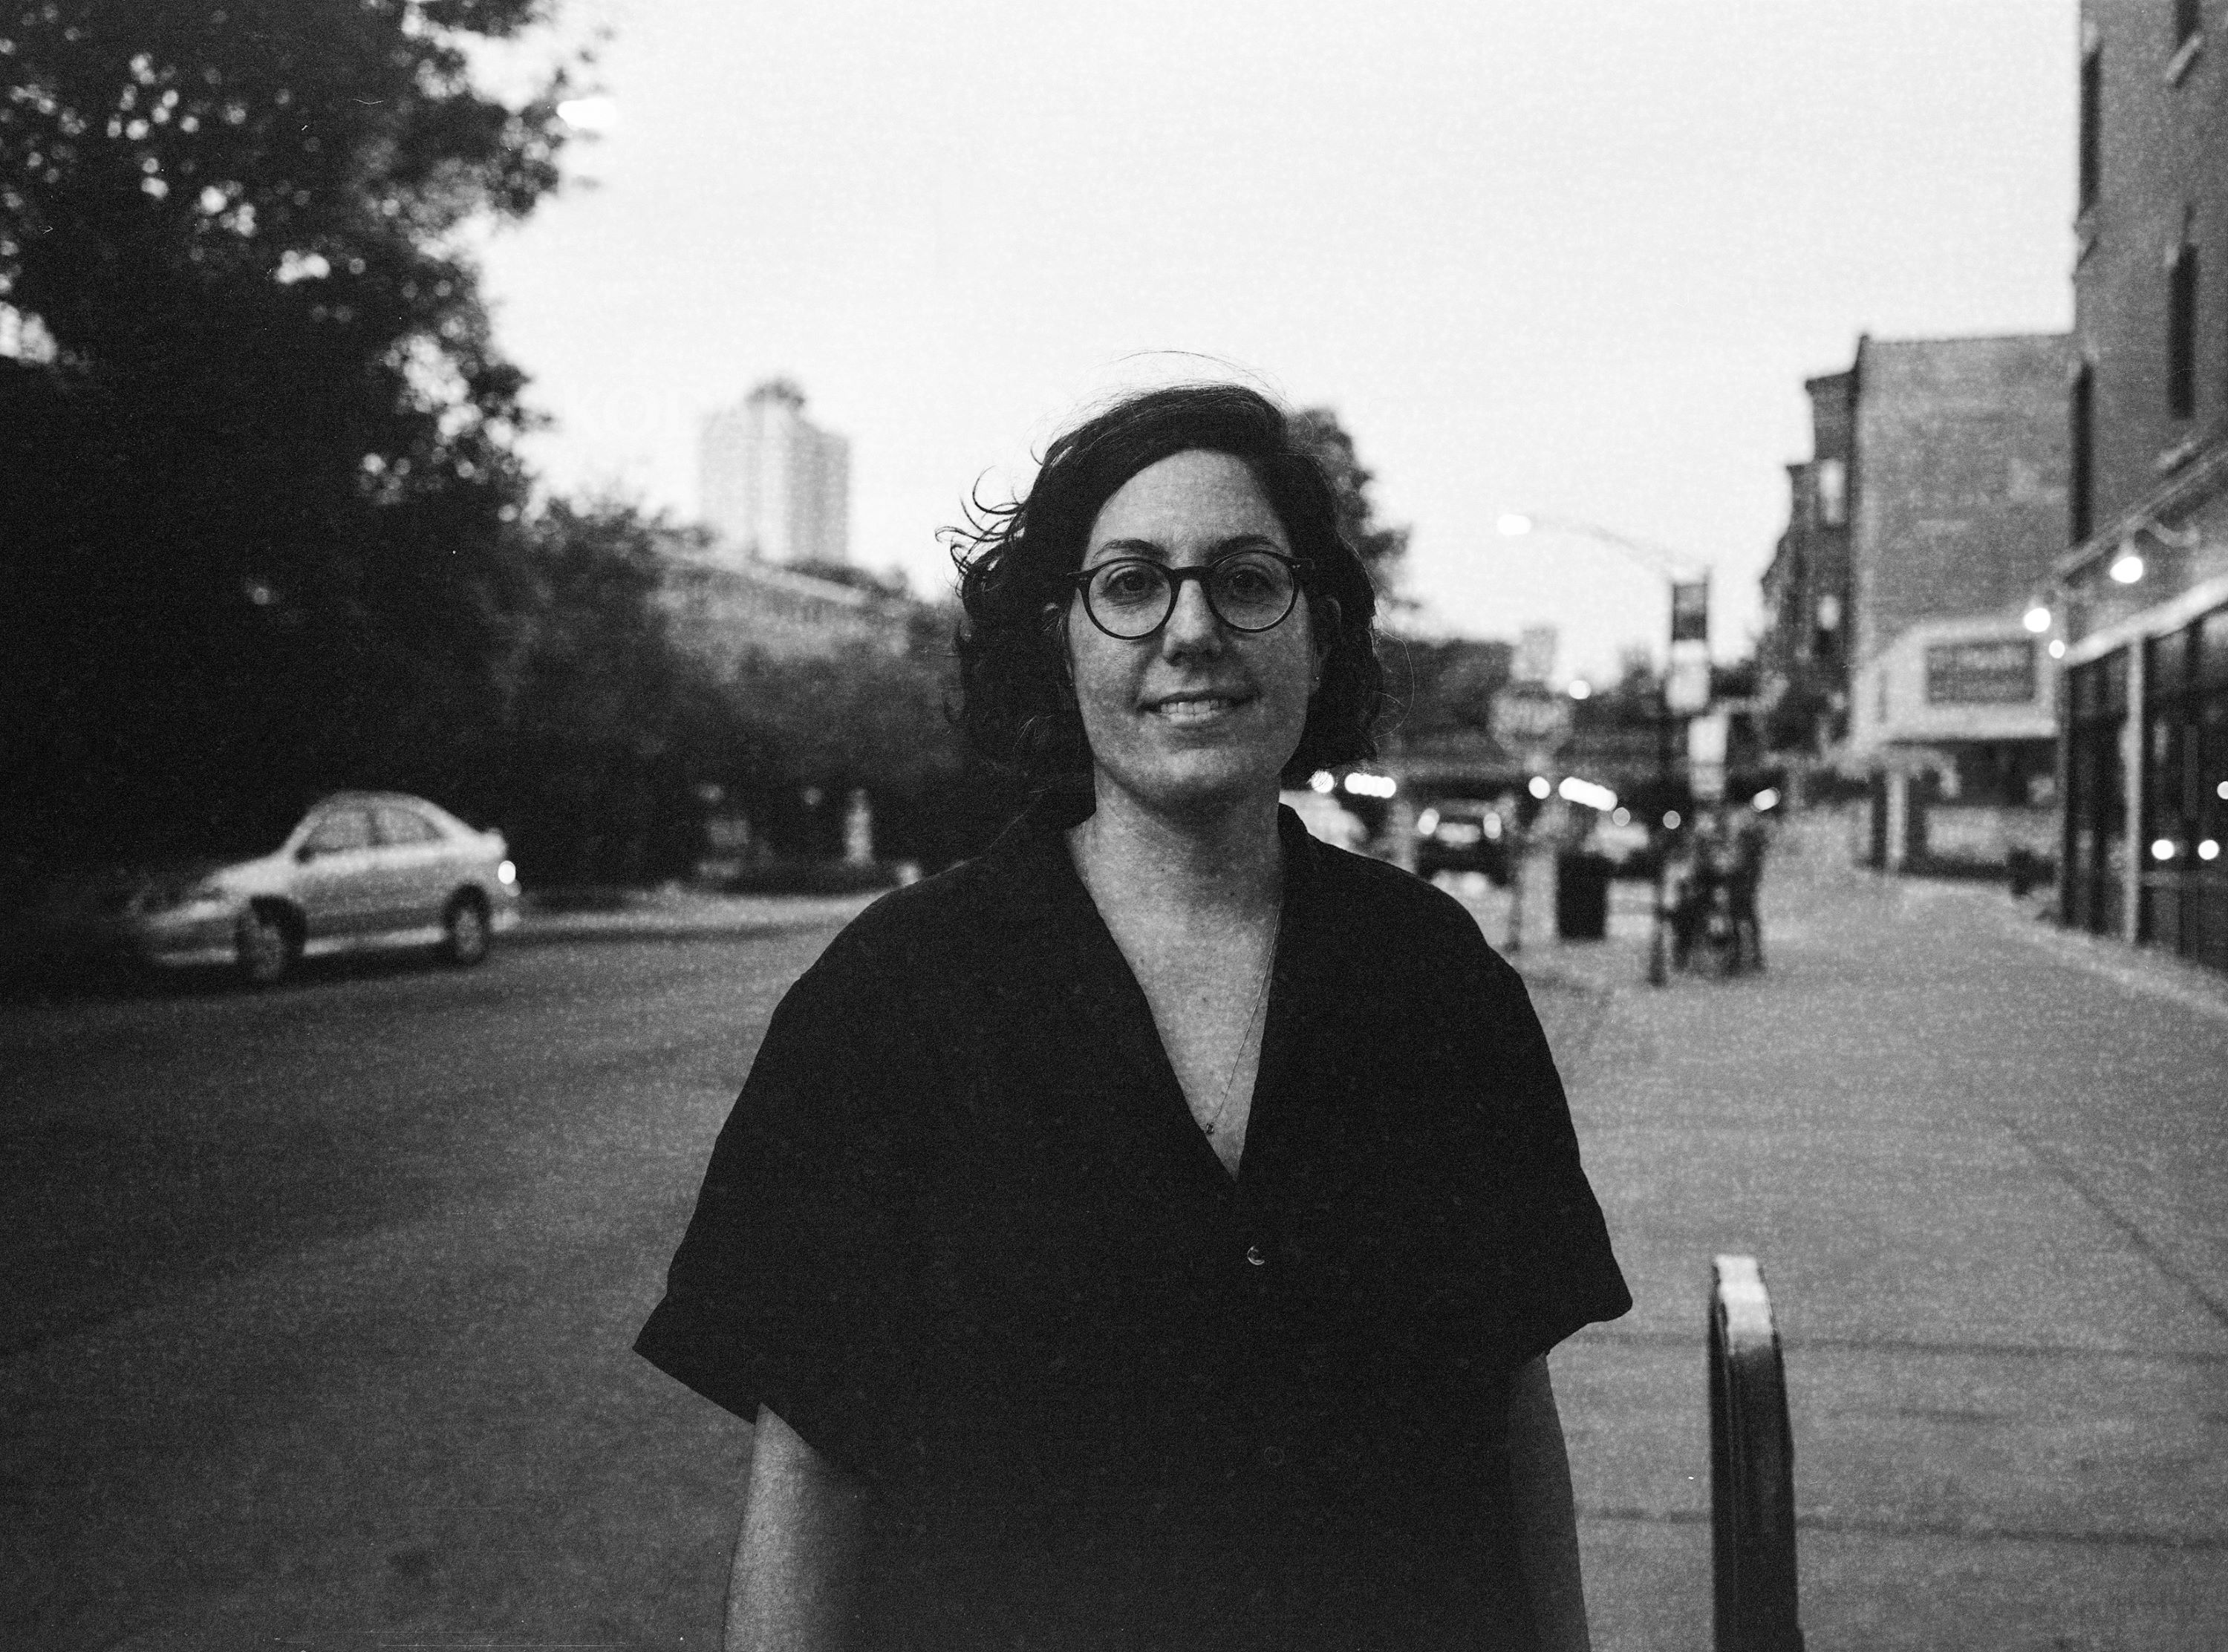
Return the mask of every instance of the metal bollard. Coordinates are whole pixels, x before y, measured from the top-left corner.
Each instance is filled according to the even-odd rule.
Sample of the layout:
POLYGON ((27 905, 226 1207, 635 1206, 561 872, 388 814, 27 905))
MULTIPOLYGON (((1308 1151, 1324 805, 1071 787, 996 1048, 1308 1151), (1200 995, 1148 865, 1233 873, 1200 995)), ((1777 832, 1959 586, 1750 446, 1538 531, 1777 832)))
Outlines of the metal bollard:
POLYGON ((1718 1652, 1801 1652, 1802 1639, 1798 1620, 1791 1438, 1780 1347, 1766 1290, 1754 1257, 1720 1254, 1713 1259, 1708 1335, 1714 1645, 1718 1652))

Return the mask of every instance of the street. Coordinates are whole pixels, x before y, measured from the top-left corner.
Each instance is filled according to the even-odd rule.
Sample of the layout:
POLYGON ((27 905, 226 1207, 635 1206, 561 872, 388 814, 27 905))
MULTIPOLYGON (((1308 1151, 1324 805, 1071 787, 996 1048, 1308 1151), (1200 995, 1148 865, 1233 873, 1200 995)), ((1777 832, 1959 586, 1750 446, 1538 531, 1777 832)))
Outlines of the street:
POLYGON ((266 998, 217 991, 0 1010, 0 1068, 6 1071, 7 1346, 0 1411, 9 1418, 0 1643, 37 1648, 379 1647, 419 1641, 704 1646, 714 1636, 746 1433, 630 1354, 702 1167, 774 999, 832 932, 825 926, 718 940, 513 948, 471 974, 406 966, 332 973, 266 998))
MULTIPOLYGON (((7 1419, 0 1642, 43 1649, 714 1645, 749 1433, 628 1352, 772 1003, 834 932, 826 917, 800 927, 658 940, 579 937, 509 948, 468 974, 404 964, 330 971, 268 997, 212 989, 0 1007, 0 1200, 11 1215, 0 1411, 7 1419)), ((1572 1443, 1597 1648, 1701 1648, 1710 1638, 1703 1298, 1714 1251, 1760 1259, 1786 1343, 1809 1647, 2212 1647, 2228 1613, 2228 1222, 2218 1190, 2227 1156, 2228 992, 2206 979, 2037 925, 1996 886, 1886 882, 1855 871, 1817 834, 1775 861, 1764 902, 1771 969, 1762 977, 1643 985, 1644 890, 1620 885, 1607 942, 1557 944, 1540 884, 1520 955, 1569 1081, 1582 1144, 1639 1305, 1559 1351, 1553 1370, 1572 1443)), ((1488 938, 1504 941, 1506 905, 1477 904, 1488 938)))

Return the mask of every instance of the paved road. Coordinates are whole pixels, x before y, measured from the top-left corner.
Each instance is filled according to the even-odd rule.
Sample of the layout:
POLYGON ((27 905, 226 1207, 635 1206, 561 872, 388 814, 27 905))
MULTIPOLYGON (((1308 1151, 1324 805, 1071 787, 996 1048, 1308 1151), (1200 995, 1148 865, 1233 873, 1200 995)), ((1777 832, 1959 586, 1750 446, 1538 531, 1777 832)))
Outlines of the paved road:
MULTIPOLYGON (((0 1008, 0 1645, 57 1648, 711 1645, 748 1433, 626 1353, 772 1001, 831 933, 829 925, 716 937, 517 947, 472 974, 394 966, 332 973, 266 998, 221 992, 0 1008)), ((1645 990, 1630 890, 1603 946, 1555 946, 1537 899, 1523 960, 1568 1074, 1583 1139, 1640 1304, 1625 1323, 1584 1335, 1555 1362, 1574 1447, 1599 1647, 1708 1645, 1700 1309, 1709 1254, 1730 1248, 1761 1256, 1787 1331, 1802 1516, 1804 1619, 1811 1647, 2210 1647, 2228 1619, 2228 986, 2043 934, 1994 891, 1877 883, 1813 858, 1781 865, 1770 895, 1774 967, 1764 979, 1645 990)))
POLYGON ((693 1647, 714 1643, 724 1547, 747 1436, 627 1352, 773 1000, 826 941, 827 927, 708 941, 521 947, 466 975, 413 966, 338 972, 266 998, 218 992, 0 1010, 0 1197, 12 1234, 4 1253, 0 1644, 29 1648, 371 1648, 438 1642, 693 1647))

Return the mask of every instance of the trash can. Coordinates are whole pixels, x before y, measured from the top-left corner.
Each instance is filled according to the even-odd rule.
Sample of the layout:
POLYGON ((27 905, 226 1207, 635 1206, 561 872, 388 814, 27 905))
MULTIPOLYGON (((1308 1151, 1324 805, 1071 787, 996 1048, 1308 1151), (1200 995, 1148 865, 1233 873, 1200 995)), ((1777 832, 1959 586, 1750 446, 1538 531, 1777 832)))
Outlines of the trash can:
POLYGON ((1594 852, 1571 851, 1559 853, 1556 858, 1555 919, 1558 938, 1565 940, 1601 940, 1606 937, 1609 897, 1612 865, 1607 857, 1594 852))

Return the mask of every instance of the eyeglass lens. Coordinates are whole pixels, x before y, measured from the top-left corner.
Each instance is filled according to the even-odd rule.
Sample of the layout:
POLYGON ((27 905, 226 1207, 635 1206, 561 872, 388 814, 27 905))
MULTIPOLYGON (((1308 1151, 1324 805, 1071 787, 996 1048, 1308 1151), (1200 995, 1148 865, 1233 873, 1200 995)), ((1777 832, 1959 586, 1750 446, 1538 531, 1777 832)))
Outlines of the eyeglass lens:
POLYGON ((1297 588, 1292 571, 1284 562, 1266 554, 1241 553, 1220 558, 1205 569, 1169 570, 1150 561, 1125 559, 1111 562, 1092 571, 1085 587, 1085 604, 1093 621, 1117 638, 1136 639, 1157 630, 1173 611, 1176 592, 1183 578, 1197 577, 1202 580, 1210 608, 1221 622, 1239 631, 1267 630, 1280 622, 1294 606, 1297 588))

